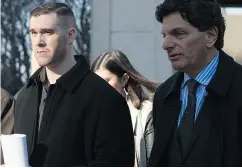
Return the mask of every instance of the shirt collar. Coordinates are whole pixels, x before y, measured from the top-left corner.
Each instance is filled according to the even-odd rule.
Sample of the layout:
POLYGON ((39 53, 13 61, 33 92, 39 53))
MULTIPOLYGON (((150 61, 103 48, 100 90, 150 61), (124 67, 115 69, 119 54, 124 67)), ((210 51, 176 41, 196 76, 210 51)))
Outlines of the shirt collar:
MULTIPOLYGON (((90 72, 90 68, 89 65, 84 57, 85 56, 76 55, 75 58, 77 62, 71 69, 60 77, 56 82, 61 84, 66 90, 73 89, 74 89, 77 84, 85 77, 88 72, 90 72)), ((29 87, 34 84, 42 83, 42 86, 47 80, 47 84, 48 84, 48 80, 45 67, 40 67, 30 78, 28 82, 27 87, 29 87)))
MULTIPOLYGON (((219 59, 219 52, 218 50, 215 56, 211 62, 195 77, 195 80, 201 84, 205 86, 207 86, 210 82, 216 71, 218 65, 219 59)), ((184 79, 182 83, 181 88, 184 88, 186 83, 189 79, 191 79, 185 72, 184 75, 184 79)))
POLYGON ((42 83, 43 85, 47 85, 49 83, 46 72, 46 68, 44 67, 43 67, 40 72, 39 75, 39 79, 42 83))

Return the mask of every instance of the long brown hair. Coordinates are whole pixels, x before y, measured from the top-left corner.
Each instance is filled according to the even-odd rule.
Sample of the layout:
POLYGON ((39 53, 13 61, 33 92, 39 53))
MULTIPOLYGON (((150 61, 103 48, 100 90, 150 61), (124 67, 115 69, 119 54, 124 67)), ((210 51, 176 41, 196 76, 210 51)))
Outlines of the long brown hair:
POLYGON ((120 51, 113 51, 109 52, 106 52, 101 55, 96 59, 92 65, 91 70, 95 72, 97 70, 101 68, 104 68, 108 70, 112 73, 116 75, 120 78, 126 73, 129 77, 128 81, 125 87, 125 89, 128 93, 128 97, 136 108, 140 109, 141 105, 144 100, 148 100, 153 98, 152 97, 157 88, 158 84, 149 80, 142 75, 136 70, 134 68, 124 53, 120 51), (142 87, 142 86, 147 89, 149 93, 148 95, 142 87))

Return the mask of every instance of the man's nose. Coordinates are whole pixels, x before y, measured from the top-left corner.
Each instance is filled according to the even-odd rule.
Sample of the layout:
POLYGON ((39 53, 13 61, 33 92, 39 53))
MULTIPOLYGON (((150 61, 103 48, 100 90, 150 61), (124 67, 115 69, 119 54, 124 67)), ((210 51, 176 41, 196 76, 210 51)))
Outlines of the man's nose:
POLYGON ((44 35, 40 34, 37 36, 37 45, 40 46, 45 46, 46 45, 44 35))
POLYGON ((173 38, 169 36, 165 36, 167 37, 164 37, 164 39, 162 47, 164 50, 169 50, 169 49, 174 47, 174 43, 172 39, 173 38))

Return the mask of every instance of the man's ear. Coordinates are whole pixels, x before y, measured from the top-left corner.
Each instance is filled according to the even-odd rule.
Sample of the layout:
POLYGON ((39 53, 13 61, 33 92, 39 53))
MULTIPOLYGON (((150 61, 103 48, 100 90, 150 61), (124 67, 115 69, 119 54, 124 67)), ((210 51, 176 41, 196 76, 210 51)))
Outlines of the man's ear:
POLYGON ((208 48, 209 48, 215 45, 215 43, 218 38, 218 31, 217 27, 212 27, 214 28, 210 28, 210 29, 206 31, 206 36, 207 34, 206 39, 206 44, 208 48))
POLYGON ((70 28, 68 31, 68 44, 70 44, 74 42, 77 35, 77 30, 74 28, 70 28))
POLYGON ((121 83, 122 87, 125 87, 128 82, 129 78, 128 74, 126 72, 121 78, 121 83))

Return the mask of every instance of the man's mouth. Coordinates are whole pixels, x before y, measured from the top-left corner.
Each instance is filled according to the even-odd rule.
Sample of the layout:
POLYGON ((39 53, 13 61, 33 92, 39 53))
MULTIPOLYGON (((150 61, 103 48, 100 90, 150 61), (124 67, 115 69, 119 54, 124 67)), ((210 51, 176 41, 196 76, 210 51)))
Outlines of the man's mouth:
POLYGON ((48 51, 40 50, 42 51, 37 51, 37 53, 46 53, 48 51))
POLYGON ((170 53, 169 58, 171 61, 175 61, 178 60, 181 55, 182 54, 171 54, 170 53))

